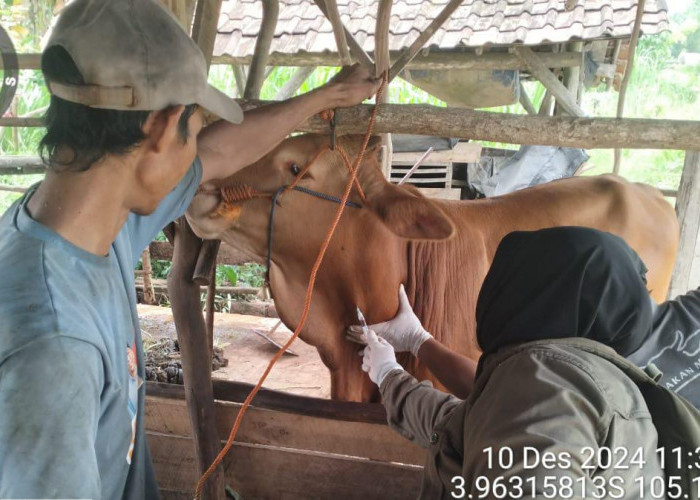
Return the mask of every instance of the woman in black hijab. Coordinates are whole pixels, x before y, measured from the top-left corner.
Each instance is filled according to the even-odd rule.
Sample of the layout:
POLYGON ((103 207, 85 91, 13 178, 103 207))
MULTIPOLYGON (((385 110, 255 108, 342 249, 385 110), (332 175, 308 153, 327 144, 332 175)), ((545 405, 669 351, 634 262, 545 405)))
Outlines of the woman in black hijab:
MULTIPOLYGON (((392 343, 370 331, 363 357, 363 368, 380 388, 390 427, 428 450, 419 499, 455 498, 642 498, 655 477, 664 477, 657 452, 657 433, 645 402, 635 383, 605 358, 554 339, 582 337, 603 343, 624 355, 635 351, 651 332, 652 304, 645 286, 645 267, 635 253, 618 237, 591 229, 567 227, 509 234, 500 243, 477 300, 477 338, 482 351, 473 390, 467 400, 461 400, 417 381, 396 363, 392 343), (614 468, 599 462, 601 449, 614 450, 619 461, 614 468), (627 451, 621 459, 617 451, 627 451)), ((405 311, 396 324, 413 324, 405 311)), ((429 338, 424 345, 436 342, 429 338)))
POLYGON ((646 287, 646 267, 636 253, 619 237, 592 229, 579 227, 559 227, 530 232, 514 232, 505 236, 499 245, 478 297, 476 313, 478 343, 484 354, 493 353, 499 348, 512 343, 554 338, 583 337, 598 341, 614 349, 624 357, 635 351, 651 333, 652 321, 652 303, 646 287))

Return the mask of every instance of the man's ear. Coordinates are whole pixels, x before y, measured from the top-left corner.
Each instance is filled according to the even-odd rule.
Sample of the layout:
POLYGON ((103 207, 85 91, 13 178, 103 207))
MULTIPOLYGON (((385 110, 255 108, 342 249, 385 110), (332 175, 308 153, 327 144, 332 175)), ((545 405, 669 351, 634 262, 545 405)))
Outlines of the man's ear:
POLYGON ((381 152, 381 143, 375 143, 371 151, 369 148, 358 173, 359 180, 366 197, 366 204, 382 221, 390 230, 399 236, 410 239, 442 240, 450 238, 454 232, 454 225, 438 206, 420 194, 417 190, 393 185, 384 178, 380 168, 381 152))
POLYGON ((178 122, 185 108, 182 104, 161 110, 151 112, 144 123, 142 129, 147 138, 151 147, 155 152, 159 153, 167 149, 172 142, 178 140, 178 122))

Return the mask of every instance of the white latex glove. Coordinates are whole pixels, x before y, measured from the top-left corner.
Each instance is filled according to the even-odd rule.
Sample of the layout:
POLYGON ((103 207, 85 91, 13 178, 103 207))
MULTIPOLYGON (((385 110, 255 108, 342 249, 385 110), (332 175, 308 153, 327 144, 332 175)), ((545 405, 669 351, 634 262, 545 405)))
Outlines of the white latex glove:
MULTIPOLYGON (((407 298, 403 283, 399 289, 399 310, 395 317, 388 321, 368 326, 376 332, 377 336, 387 341, 393 347, 396 352, 410 352, 416 357, 421 345, 433 336, 426 331, 413 311, 407 298)), ((352 325, 346 329, 346 339, 357 343, 366 344, 362 331, 362 327, 358 325, 352 325)))
POLYGON ((380 386, 387 374, 395 370, 403 370, 403 368, 396 360, 394 349, 386 340, 379 338, 373 330, 369 330, 366 340, 367 345, 360 353, 363 357, 362 371, 368 372, 370 378, 376 385, 380 386))

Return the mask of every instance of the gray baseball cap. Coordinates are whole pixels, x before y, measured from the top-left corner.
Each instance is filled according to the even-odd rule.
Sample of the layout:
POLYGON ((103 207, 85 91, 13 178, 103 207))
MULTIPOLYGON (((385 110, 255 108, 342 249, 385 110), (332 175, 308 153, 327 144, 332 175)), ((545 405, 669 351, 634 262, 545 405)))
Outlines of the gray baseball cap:
POLYGON ((46 80, 51 93, 66 100, 97 108, 124 110, 159 110, 172 105, 197 104, 214 114, 232 123, 241 123, 244 114, 238 103, 207 83, 207 66, 202 52, 181 26, 175 17, 155 0, 74 0, 62 12, 44 48, 61 46, 69 53, 84 78, 85 85, 72 85, 46 80))

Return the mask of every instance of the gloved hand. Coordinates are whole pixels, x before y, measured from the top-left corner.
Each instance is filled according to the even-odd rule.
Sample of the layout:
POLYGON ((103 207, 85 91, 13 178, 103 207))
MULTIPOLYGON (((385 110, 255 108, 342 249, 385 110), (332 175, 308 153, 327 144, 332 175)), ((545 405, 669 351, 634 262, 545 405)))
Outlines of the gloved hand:
POLYGON ((394 370, 403 370, 403 368, 396 360, 394 350, 390 344, 385 340, 378 337, 374 331, 369 330, 366 340, 367 345, 360 353, 363 357, 362 371, 368 372, 370 378, 376 385, 380 386, 387 374, 394 370))
MULTIPOLYGON (((410 352, 416 357, 421 345, 433 336, 424 329, 419 320, 413 311, 407 298, 403 283, 399 290, 399 309, 397 314, 392 320, 368 326, 376 332, 377 336, 387 341, 393 347, 396 352, 410 352)), ((363 344, 366 342, 362 333, 362 327, 358 325, 352 325, 346 329, 346 338, 351 341, 363 344)))

